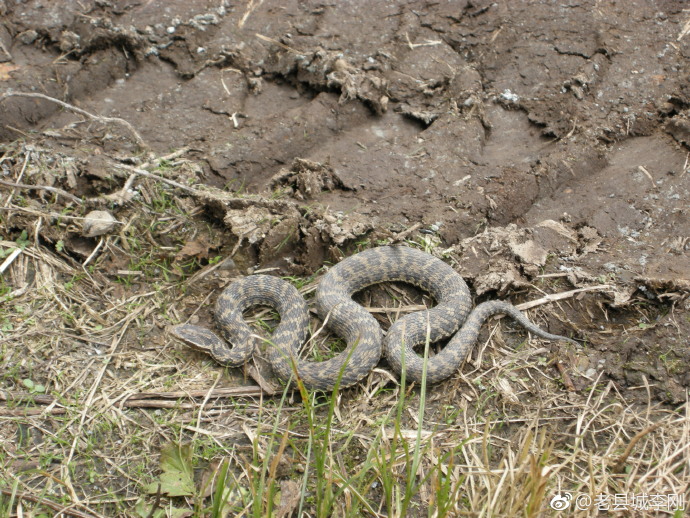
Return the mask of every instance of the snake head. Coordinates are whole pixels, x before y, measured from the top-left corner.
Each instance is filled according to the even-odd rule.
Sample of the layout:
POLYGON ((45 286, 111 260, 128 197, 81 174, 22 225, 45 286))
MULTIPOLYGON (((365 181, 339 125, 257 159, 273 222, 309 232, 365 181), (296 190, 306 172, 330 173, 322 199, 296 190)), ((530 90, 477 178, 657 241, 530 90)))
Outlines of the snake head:
POLYGON ((182 341, 191 348, 208 354, 217 362, 222 365, 235 367, 243 365, 252 353, 254 348, 241 348, 233 347, 222 338, 218 336, 208 329, 198 326, 187 324, 173 325, 169 330, 170 334, 182 341))
POLYGON ((225 347, 225 342, 208 329, 198 326, 187 324, 179 324, 171 327, 169 331, 172 336, 179 339, 192 348, 210 354, 214 348, 221 347, 225 347))

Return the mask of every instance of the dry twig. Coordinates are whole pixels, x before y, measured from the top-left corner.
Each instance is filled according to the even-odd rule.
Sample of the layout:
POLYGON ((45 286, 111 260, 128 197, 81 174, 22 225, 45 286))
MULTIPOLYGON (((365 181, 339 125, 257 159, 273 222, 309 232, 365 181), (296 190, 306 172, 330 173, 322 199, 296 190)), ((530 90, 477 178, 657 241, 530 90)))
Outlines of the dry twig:
POLYGON ((622 473, 624 469, 627 460, 636 445, 643 437, 652 432, 664 424, 664 422, 660 421, 649 426, 635 435, 630 441, 622 454, 618 459, 612 468, 614 473, 622 473))
POLYGON ((83 203, 81 199, 59 188, 48 186, 31 185, 27 184, 9 182, 4 180, 0 180, 0 184, 10 187, 22 189, 35 190, 45 190, 62 196, 78 204, 82 204, 83 203))
POLYGON ((542 298, 516 305, 516 308, 522 311, 541 305, 569 298, 581 292, 594 291, 612 289, 612 285, 597 285, 595 286, 591 286, 554 294, 549 294, 543 297, 542 298))
POLYGON ((16 97, 37 98, 49 101, 57 104, 68 110, 85 116, 91 119, 105 123, 115 123, 123 125, 130 131, 137 143, 141 148, 146 149, 147 147, 143 139, 130 123, 123 119, 115 117, 108 117, 95 115, 80 108, 55 98, 39 93, 15 92, 9 91, 0 96, 0 103, 10 97, 16 97))
POLYGON ((391 245, 402 241, 408 237, 412 233, 421 227, 422 225, 419 221, 407 229, 391 236, 390 239, 391 245))
MULTIPOLYGON (((135 167, 122 164, 118 164, 116 167, 128 170, 138 175, 157 180, 168 184, 186 191, 195 194, 199 192, 195 189, 191 188, 180 183, 144 170, 140 168, 135 167)), ((130 178, 134 179, 134 175, 130 178)))
POLYGON ((103 518, 89 510, 89 514, 83 513, 71 508, 71 505, 65 506, 44 498, 39 497, 23 492, 14 492, 8 489, 0 488, 0 492, 11 497, 16 497, 14 498, 30 501, 45 506, 56 511, 56 516, 61 515, 67 515, 79 518, 103 518))

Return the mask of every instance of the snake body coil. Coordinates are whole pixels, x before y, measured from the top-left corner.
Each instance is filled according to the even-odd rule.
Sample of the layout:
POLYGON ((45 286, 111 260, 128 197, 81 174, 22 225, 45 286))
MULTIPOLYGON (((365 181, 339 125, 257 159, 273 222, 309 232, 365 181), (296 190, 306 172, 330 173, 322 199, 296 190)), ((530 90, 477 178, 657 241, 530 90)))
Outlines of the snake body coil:
POLYGON ((339 377, 341 387, 353 385, 366 376, 377 364, 381 356, 382 347, 391 366, 399 373, 405 368, 406 380, 421 381, 424 361, 413 349, 417 345, 440 340, 455 334, 443 350, 427 360, 427 382, 436 383, 450 376, 459 369, 477 338, 482 322, 495 313, 506 313, 531 332, 545 339, 574 341, 568 338, 547 333, 529 321, 513 305, 500 301, 485 302, 472 309, 471 295, 463 278, 443 261, 418 250, 405 247, 379 247, 348 257, 329 270, 319 284, 316 294, 316 308, 319 315, 333 332, 347 341, 347 348, 334 358, 321 362, 309 362, 299 358, 299 349, 307 338, 308 310, 306 303, 293 286, 279 278, 263 275, 250 276, 233 283, 221 293, 216 304, 216 318, 224 340, 202 327, 185 324, 173 326, 172 334, 194 348, 208 353, 221 364, 240 367, 255 351, 256 335, 243 319, 242 311, 257 304, 271 306, 280 314, 281 320, 270 339, 269 360, 276 375, 284 381, 289 381, 295 371, 309 389, 332 390, 339 377), (438 304, 429 310, 407 315, 395 322, 382 342, 381 328, 371 314, 351 299, 353 294, 370 285, 388 281, 400 281, 412 284, 430 293, 438 304))

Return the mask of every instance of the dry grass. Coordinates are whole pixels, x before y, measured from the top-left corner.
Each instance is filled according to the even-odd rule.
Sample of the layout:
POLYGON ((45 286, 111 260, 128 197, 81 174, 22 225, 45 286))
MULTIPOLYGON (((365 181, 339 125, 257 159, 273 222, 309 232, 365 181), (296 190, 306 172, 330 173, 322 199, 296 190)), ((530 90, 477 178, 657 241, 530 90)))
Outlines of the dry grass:
MULTIPOLYGON (((14 255, 0 281, 0 472, 0 517, 7 516, 198 516, 462 516, 549 516, 549 501, 561 490, 590 500, 618 495, 680 495, 687 500, 690 475, 690 405, 673 408, 655 405, 649 395, 647 405, 632 405, 631 393, 620 393, 612 382, 597 377, 582 391, 568 391, 548 351, 535 343, 519 344, 503 324, 492 323, 490 334, 457 377, 427 391, 401 386, 388 372, 378 369, 357 387, 331 396, 297 392, 266 396, 237 370, 224 370, 205 357, 168 340, 165 326, 186 319, 196 308, 204 319, 208 313, 205 304, 231 275, 214 267, 216 256, 180 257, 183 244, 203 236, 207 243, 222 242, 222 229, 214 229, 173 186, 148 176, 137 185, 139 195, 115 211, 122 227, 102 239, 99 250, 85 269, 82 265, 87 255, 70 248, 84 210, 55 193, 7 188, 0 190, 1 262, 14 255), (166 496, 165 470, 184 479, 188 491, 181 496, 166 496), (189 277, 207 264, 208 275, 189 277)), ((18 147, 6 150, 2 163, 14 183, 39 183, 49 157, 59 178, 64 158, 18 147)), ((413 309, 421 302, 392 287, 397 307, 413 309)), ((158 174, 173 176, 185 184, 183 162, 158 174)), ((386 318, 396 318, 377 300, 364 299, 386 318)), ((571 516, 598 516, 595 503, 571 516)), ((331 344, 323 337, 312 345, 326 355, 331 344)), ((311 292, 315 280, 300 281, 301 292, 311 292)), ((684 511, 662 510, 658 515, 681 516, 684 511)), ((254 317, 260 324, 272 315, 264 312, 254 317)), ((649 394, 649 386, 627 389, 649 394)), ((639 517, 653 512, 629 511, 639 517)))

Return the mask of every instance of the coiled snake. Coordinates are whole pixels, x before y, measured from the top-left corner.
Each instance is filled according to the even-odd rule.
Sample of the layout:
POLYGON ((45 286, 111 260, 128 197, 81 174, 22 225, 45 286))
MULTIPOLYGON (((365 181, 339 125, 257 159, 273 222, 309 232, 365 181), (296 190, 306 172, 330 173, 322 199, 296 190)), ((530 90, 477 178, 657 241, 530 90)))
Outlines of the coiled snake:
POLYGON ((217 299, 215 316, 223 338, 218 337, 206 328, 185 324, 174 326, 170 332, 191 347, 208 353, 219 363, 230 366, 241 366, 253 355, 257 341, 255 333, 242 318, 243 310, 256 305, 272 306, 282 318, 270 339, 269 360, 276 375, 283 381, 290 380, 295 369, 305 386, 310 389, 331 390, 340 376, 340 387, 353 385, 366 376, 378 363, 383 349, 389 363, 398 374, 405 366, 406 380, 421 381, 424 361, 413 349, 428 340, 432 343, 455 334, 446 346, 427 362, 427 383, 436 383, 446 379, 459 369, 477 338, 482 324, 489 316, 499 313, 507 314, 532 333, 545 339, 575 341, 565 337, 545 332, 525 318, 520 311, 510 304, 502 301, 487 301, 473 308, 471 296, 464 279, 447 264, 431 255, 415 249, 401 246, 389 246, 370 249, 346 258, 328 271, 319 284, 316 294, 317 313, 334 333, 347 341, 347 348, 337 356, 322 362, 310 362, 299 358, 299 349, 307 338, 308 318, 307 304, 294 287, 284 280, 266 275, 253 275, 232 283, 217 299), (351 299, 353 294, 368 286, 385 281, 400 281, 412 284, 430 293, 438 304, 426 311, 409 314, 395 321, 383 340, 381 327, 368 311, 351 299))

